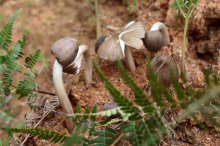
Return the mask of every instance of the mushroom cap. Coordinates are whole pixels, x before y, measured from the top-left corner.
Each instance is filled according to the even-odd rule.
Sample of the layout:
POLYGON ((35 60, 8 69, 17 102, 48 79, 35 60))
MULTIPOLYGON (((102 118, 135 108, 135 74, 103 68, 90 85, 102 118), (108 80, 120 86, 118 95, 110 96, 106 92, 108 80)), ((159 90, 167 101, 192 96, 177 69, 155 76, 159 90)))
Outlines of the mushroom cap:
POLYGON ((170 39, 168 30, 164 23, 160 22, 157 22, 153 24, 150 30, 150 31, 145 33, 145 39, 144 37, 143 42, 145 46, 148 50, 152 52, 156 52, 163 48, 164 47, 169 46, 170 42, 170 39))
POLYGON ((116 108, 118 108, 119 107, 117 103, 113 101, 111 102, 105 103, 103 109, 106 110, 110 110, 116 108))
POLYGON ((143 45, 143 41, 142 40, 145 36, 145 29, 143 24, 139 21, 135 22, 136 21, 132 21, 130 22, 126 25, 123 27, 122 28, 119 35, 119 39, 125 42, 125 44, 136 49, 140 49, 143 45))
POLYGON ((111 61, 116 61, 118 59, 123 59, 125 56, 124 49, 125 51, 125 45, 123 41, 121 43, 118 38, 118 34, 117 34, 113 36, 110 36, 106 37, 104 41, 100 44, 100 46, 97 51, 98 56, 103 59, 111 61))
MULTIPOLYGON (((172 83, 173 79, 174 78, 178 79, 179 77, 178 68, 172 57, 164 54, 163 54, 155 56, 153 59, 152 59, 150 64, 154 72, 156 73, 158 82, 165 86, 165 87, 169 87, 172 83), (171 76, 174 75, 173 77, 171 76)), ((147 76, 149 79, 149 72, 147 72, 147 76)))
POLYGON ((76 59, 78 52, 79 48, 77 40, 74 39, 69 37, 65 37, 58 40, 53 44, 51 48, 51 52, 55 57, 59 63, 63 66, 63 71, 66 73, 74 74, 78 72, 79 68, 73 63, 76 59))
POLYGON ((120 29, 120 31, 115 33, 114 35, 106 37, 107 36, 101 36, 96 43, 96 51, 99 57, 110 61, 114 61, 118 59, 123 59, 125 56, 125 45, 138 49, 140 49, 143 45, 143 43, 141 39, 144 38, 145 30, 143 24, 140 22, 131 21, 120 29))
POLYGON ((163 34, 159 31, 149 31, 151 32, 146 32, 145 35, 145 39, 144 37, 143 42, 145 46, 148 50, 152 52, 156 52, 160 50, 162 47, 167 45, 167 44, 164 39, 163 34))

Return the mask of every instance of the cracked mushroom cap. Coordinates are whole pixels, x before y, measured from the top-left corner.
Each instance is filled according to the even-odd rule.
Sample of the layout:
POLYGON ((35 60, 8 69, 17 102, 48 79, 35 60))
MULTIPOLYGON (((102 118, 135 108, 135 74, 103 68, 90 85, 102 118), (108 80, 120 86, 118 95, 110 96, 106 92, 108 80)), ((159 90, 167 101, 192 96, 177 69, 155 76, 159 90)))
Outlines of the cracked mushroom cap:
MULTIPOLYGON (((152 59, 150 64, 153 70, 157 76, 157 78, 158 82, 165 86, 165 87, 169 87, 172 83, 173 79, 174 78, 178 79, 179 77, 178 68, 172 57, 167 55, 161 54, 156 56, 152 59), (174 76, 173 78, 172 76, 172 71, 174 76)), ((147 72, 147 76, 149 79, 149 72, 147 72)))
POLYGON ((125 56, 125 45, 132 47, 136 49, 140 49, 143 45, 142 37, 143 39, 145 36, 145 30, 143 24, 140 22, 131 21, 131 22, 122 27, 121 30, 112 36, 107 36, 109 37, 103 36, 99 37, 99 38, 96 43, 96 51, 99 57, 110 61, 114 61, 118 59, 123 59, 125 56))
POLYGON ((58 40, 53 44, 51 48, 51 52, 55 57, 59 63, 63 66, 63 71, 66 73, 72 74, 76 74, 79 73, 80 67, 81 67, 81 63, 83 55, 83 53, 80 49, 79 51, 79 46, 77 40, 74 39, 69 37, 65 37, 58 40))
POLYGON ((145 33, 145 39, 144 37, 143 42, 145 46, 148 50, 152 52, 156 52, 163 48, 164 47, 169 46, 170 42, 170 39, 168 30, 164 23, 160 22, 156 22, 158 23, 154 23, 151 28, 150 31, 145 33))

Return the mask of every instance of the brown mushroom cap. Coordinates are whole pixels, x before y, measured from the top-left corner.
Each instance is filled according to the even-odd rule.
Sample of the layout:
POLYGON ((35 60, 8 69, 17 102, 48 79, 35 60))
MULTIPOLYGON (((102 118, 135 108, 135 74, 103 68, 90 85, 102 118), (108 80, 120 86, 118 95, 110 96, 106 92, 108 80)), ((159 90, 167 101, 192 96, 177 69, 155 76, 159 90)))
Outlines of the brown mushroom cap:
POLYGON ((152 52, 156 52, 158 51, 164 47, 169 46, 170 43, 170 39, 168 30, 164 23, 160 22, 156 22, 158 23, 153 24, 150 31, 145 33, 145 39, 144 37, 143 42, 145 46, 148 50, 152 52))
POLYGON ((63 66, 63 71, 67 73, 76 73, 78 69, 73 66, 69 66, 75 59, 77 55, 79 48, 77 40, 74 39, 69 37, 65 37, 58 40, 52 45, 51 52, 55 57, 59 63, 63 66))
MULTIPOLYGON (((172 84, 173 78, 174 78, 178 79, 179 78, 178 69, 176 64, 171 56, 166 55, 162 54, 163 55, 158 55, 153 58, 151 62, 151 66, 154 72, 156 73, 159 84, 160 83, 166 87, 168 87, 172 84), (175 77, 172 77, 172 71, 174 76, 175 77)), ((147 72, 147 76, 149 79, 149 72, 147 72)))
POLYGON ((143 42, 145 46, 148 50, 152 52, 156 52, 160 50, 162 47, 167 45, 164 39, 163 34, 159 31, 149 31, 151 32, 146 32, 145 35, 145 39, 144 37, 143 42))

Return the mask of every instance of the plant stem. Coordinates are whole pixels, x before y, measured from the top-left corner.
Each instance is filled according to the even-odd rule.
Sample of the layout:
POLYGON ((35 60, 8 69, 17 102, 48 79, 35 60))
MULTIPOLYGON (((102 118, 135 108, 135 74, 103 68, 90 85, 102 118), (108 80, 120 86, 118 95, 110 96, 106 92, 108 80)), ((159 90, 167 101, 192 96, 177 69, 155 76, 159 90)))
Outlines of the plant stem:
POLYGON ((133 73, 136 71, 136 68, 133 57, 132 56, 131 50, 129 49, 132 49, 128 46, 126 46, 125 49, 125 57, 126 63, 130 71, 133 73))
POLYGON ((188 28, 189 18, 191 17, 187 16, 185 20, 184 27, 183 39, 182 48, 182 55, 181 70, 181 75, 182 75, 186 76, 184 75, 185 73, 185 58, 186 54, 185 56, 187 49, 186 44, 187 34, 188 28))
POLYGON ((96 21, 96 37, 98 38, 101 34, 101 26, 99 18, 99 11, 98 4, 98 0, 95 0, 95 7, 96 21))

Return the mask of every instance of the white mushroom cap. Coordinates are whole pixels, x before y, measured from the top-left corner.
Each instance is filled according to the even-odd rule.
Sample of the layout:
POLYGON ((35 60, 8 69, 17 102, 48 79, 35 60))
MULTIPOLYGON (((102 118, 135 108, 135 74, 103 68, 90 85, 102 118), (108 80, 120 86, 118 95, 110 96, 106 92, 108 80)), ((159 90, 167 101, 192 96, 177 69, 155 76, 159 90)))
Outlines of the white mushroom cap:
POLYGON ((142 37, 143 39, 145 36, 145 30, 143 24, 140 22, 131 21, 123 27, 122 26, 121 30, 112 36, 105 37, 103 36, 98 39, 96 43, 96 51, 99 57, 110 61, 114 61, 118 59, 123 59, 125 56, 125 45, 129 46, 136 49, 140 49, 143 45, 142 37))

